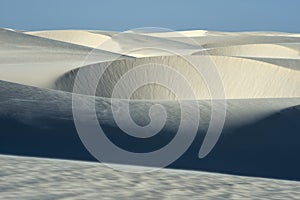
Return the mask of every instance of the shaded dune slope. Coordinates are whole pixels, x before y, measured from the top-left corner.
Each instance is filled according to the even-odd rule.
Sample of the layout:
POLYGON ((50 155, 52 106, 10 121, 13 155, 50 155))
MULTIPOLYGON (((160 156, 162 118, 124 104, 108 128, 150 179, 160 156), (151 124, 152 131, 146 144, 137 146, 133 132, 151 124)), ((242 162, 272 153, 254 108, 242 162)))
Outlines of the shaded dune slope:
MULTIPOLYGON (((300 149, 298 144, 300 127, 298 121, 300 117, 299 106, 299 98, 289 98, 285 99, 260 99, 228 100, 225 126, 220 139, 211 153, 203 159, 199 159, 197 156, 210 119, 210 101, 199 101, 202 115, 199 131, 191 147, 174 163, 168 167, 179 169, 190 169, 253 176, 299 180, 300 176, 299 172, 300 162, 298 154, 300 149)), ((2 81, 1 96, 1 138, 0 153, 44 157, 95 161, 82 144, 76 131, 72 118, 71 94, 69 93, 45 89, 41 89, 2 81)), ((161 132, 155 136, 146 140, 130 138, 115 125, 109 105, 109 99, 97 97, 96 102, 96 109, 100 122, 107 136, 116 144, 125 149, 136 152, 150 151, 161 147, 170 141, 176 132, 172 127, 179 120, 176 114, 179 108, 172 102, 165 102, 171 109, 169 114, 173 114, 161 132)), ((134 120, 142 120, 148 118, 142 113, 148 113, 148 109, 152 102, 133 101, 132 103, 135 108, 133 112, 134 120)), ((186 120, 193 120, 191 116, 186 116, 186 120)))

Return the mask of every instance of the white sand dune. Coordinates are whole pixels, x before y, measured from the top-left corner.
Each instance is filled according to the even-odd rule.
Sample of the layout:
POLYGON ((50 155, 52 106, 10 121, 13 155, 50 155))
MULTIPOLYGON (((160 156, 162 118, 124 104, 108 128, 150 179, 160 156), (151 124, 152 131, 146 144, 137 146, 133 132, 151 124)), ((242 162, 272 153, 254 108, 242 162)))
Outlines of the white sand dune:
MULTIPOLYGON (((204 30, 199 30, 181 31, 175 31, 177 32, 171 31, 167 31, 161 30, 162 32, 145 33, 141 33, 143 34, 156 37, 169 38, 175 38, 180 36, 185 37, 199 37, 206 36, 208 35, 208 31, 204 30)), ((155 31, 155 28, 153 28, 153 31, 155 31)))
MULTIPOLYGON (((285 67, 254 60, 224 56, 189 56, 190 60, 194 60, 200 65, 206 64, 210 61, 215 64, 220 77, 223 83, 226 99, 256 98, 270 98, 293 97, 300 97, 300 91, 298 87, 300 84, 300 70, 295 70, 291 67, 285 67)), ((148 63, 154 63, 147 65, 147 73, 140 74, 136 73, 131 76, 131 80, 133 85, 135 80, 148 80, 148 76, 154 69, 157 64, 171 66, 189 81, 197 99, 209 99, 211 98, 207 84, 207 79, 203 79, 203 74, 199 74, 192 65, 180 57, 176 56, 169 56, 165 57, 141 58, 138 59, 114 61, 100 80, 96 95, 101 96, 110 97, 116 84, 124 74, 137 66, 144 65, 148 63)), ((168 99, 170 100, 175 98, 168 89, 162 87, 156 84, 148 84, 148 85, 136 91, 131 98, 136 99, 168 99)), ((72 92, 73 88, 73 82, 77 69, 66 74, 56 81, 57 89, 72 92)), ((85 70, 81 72, 83 75, 80 80, 85 83, 93 79, 98 80, 97 72, 107 63, 101 63, 79 69, 85 70)), ((167 85, 173 88, 178 88, 179 91, 182 86, 181 82, 175 81, 179 78, 176 76, 170 76, 167 85)), ((167 68, 160 73, 154 75, 158 78, 169 73, 167 68)), ((187 91, 182 90, 182 95, 189 99, 188 95, 183 93, 187 91)), ((216 76, 212 75, 205 78, 216 79, 216 76)), ((127 84, 121 91, 126 91, 127 84)), ((120 98, 125 96, 119 93, 120 98)))
POLYGON ((54 31, 41 31, 25 32, 29 34, 56 40, 76 44, 93 48, 99 48, 108 51, 118 53, 123 53, 135 57, 142 57, 166 55, 171 55, 166 52, 163 52, 163 47, 168 50, 177 49, 182 50, 182 53, 188 55, 194 52, 201 44, 203 48, 214 48, 211 52, 212 54, 229 55, 235 56, 239 52, 239 54, 255 54, 254 51, 259 55, 267 57, 271 54, 276 57, 295 56, 299 56, 297 43, 300 43, 299 34, 277 33, 273 33, 269 32, 265 33, 261 32, 230 33, 218 32, 213 32, 201 30, 187 31, 151 33, 141 32, 130 31, 125 33, 98 31, 68 30, 58 30, 54 31), (127 52, 128 49, 132 50, 134 46, 135 50, 144 47, 148 47, 147 51, 145 48, 142 51, 136 52, 127 52), (286 50, 283 46, 289 47, 286 50), (162 50, 159 49, 160 46, 162 50))
POLYGON ((190 54, 196 51, 195 49, 199 49, 199 47, 189 44, 185 44, 186 41, 189 41, 185 38, 180 38, 169 40, 168 38, 170 37, 190 35, 198 35, 198 33, 203 31, 196 31, 198 32, 191 31, 187 33, 183 32, 157 33, 149 33, 145 34, 137 32, 128 32, 119 34, 117 33, 107 33, 100 31, 92 31, 70 30, 58 30, 56 31, 48 31, 26 32, 28 34, 50 39, 56 40, 88 47, 100 49, 112 52, 124 54, 135 57, 142 57, 153 56, 168 55, 172 54, 170 52, 166 52, 165 49, 171 51, 172 49, 181 50, 185 54, 190 54), (141 50, 140 47, 147 47, 148 49, 141 50), (110 36, 114 35, 114 37, 110 36))
POLYGON ((77 30, 54 30, 50 31, 40 31, 26 32, 26 34, 29 34, 37 36, 55 40, 76 44, 93 48, 95 48, 105 41, 111 37, 108 36, 103 34, 97 33, 98 34, 87 31, 77 30))
MULTIPOLYGON (((206 84, 200 74, 195 73, 192 66, 177 56, 160 56, 168 53, 154 48, 163 47, 172 50, 181 49, 182 54, 189 55, 199 51, 199 47, 187 44, 183 40, 177 41, 140 34, 130 33, 121 34, 112 40, 116 47, 112 47, 110 42, 105 47, 113 52, 94 50, 92 54, 95 58, 84 59, 93 49, 84 46, 92 46, 109 38, 109 36, 83 31, 44 31, 31 33, 43 37, 38 37, 7 30, 1 30, 1 44, 0 78, 4 80, 39 87, 72 91, 72 71, 91 63, 100 63, 99 67, 111 59, 119 58, 115 52, 121 52, 127 49, 138 49, 146 45, 146 50, 142 49, 136 52, 127 52, 128 55, 142 57, 157 56, 159 57, 134 59, 128 58, 122 61, 116 61, 103 78, 105 81, 104 88, 99 88, 99 96, 109 97, 116 82, 123 74, 135 65, 145 64, 152 62, 173 66, 191 82, 196 94, 197 99, 208 99, 210 95, 206 84), (65 42, 46 39, 53 36, 65 42), (76 41, 80 41, 83 46, 75 45, 76 41), (16 73, 17 69, 23 73, 16 73), (153 47, 150 51, 147 47, 153 47), (121 70, 117 74, 115 70, 121 70)), ((202 66, 208 61, 215 63, 224 85, 226 98, 265 98, 288 97, 300 97, 300 91, 297 89, 300 83, 300 73, 297 67, 299 54, 297 50, 277 44, 250 44, 209 49, 205 53, 216 55, 210 57, 198 55, 189 56, 202 66)), ((173 99, 174 97, 165 89, 153 85, 142 88, 134 94, 136 99, 173 99), (148 90, 153 91, 150 96, 148 90)), ((91 70, 86 76, 87 80, 94 76, 91 70)), ((275 36, 281 38, 282 42, 286 36, 275 36)), ((176 83, 176 81, 169 79, 170 83, 176 83)), ((195 31, 196 35, 204 31, 195 31)), ((189 31, 190 35, 193 36, 193 31, 189 31)), ((198 54, 204 54, 202 49, 198 54)), ((238 36, 236 41, 241 40, 238 36)), ((168 33, 157 33, 163 35, 168 33)), ((273 36, 263 36, 268 38, 273 36)))
POLYGON ((293 49, 299 52, 300 52, 300 43, 294 42, 292 43, 282 43, 279 45, 285 46, 289 48, 293 49))
POLYGON ((106 31, 102 30, 88 30, 89 32, 97 34, 104 35, 110 37, 112 37, 114 35, 119 33, 120 32, 112 31, 108 31, 104 30, 106 31))
MULTIPOLYGON (((292 45, 296 44, 300 42, 300 38, 298 37, 292 37, 288 35, 286 36, 275 35, 273 36, 268 36, 261 34, 262 35, 249 34, 239 33, 241 34, 229 35, 208 35, 204 37, 191 37, 191 40, 192 39, 201 45, 205 48, 214 48, 230 46, 242 45, 257 44, 283 44, 292 45)), ((175 38, 168 38, 171 39, 179 39, 174 37, 175 38)))
POLYGON ((290 48, 275 44, 252 44, 248 45, 240 45, 236 46, 220 47, 216 48, 208 49, 208 54, 213 55, 233 56, 250 57, 259 57, 280 58, 300 58, 299 51, 290 48))
MULTIPOLYGON (((199 161, 197 154, 197 143, 175 167, 182 168, 208 170, 236 174, 293 179, 300 180, 299 168, 300 162, 298 154, 299 144, 299 118, 300 92, 299 47, 300 39, 299 34, 262 32, 230 33, 197 30, 191 31, 148 33, 131 32, 123 33, 100 31, 71 30, 30 32, 21 32, 0 28, 0 112, 0 123, 6 130, 0 142, 0 153, 8 153, 78 159, 89 159, 78 147, 78 136, 74 129, 72 118, 72 95, 75 78, 79 69, 82 75, 77 83, 85 89, 84 93, 90 94, 92 89, 91 85, 100 79, 96 93, 96 104, 97 117, 102 117, 107 128, 114 133, 118 132, 110 110, 110 98, 114 88, 125 73, 142 65, 148 67, 140 74, 133 72, 127 83, 121 86, 117 97, 122 104, 126 92, 139 80, 146 81, 157 79, 165 80, 167 85, 172 86, 179 91, 180 99, 190 100, 187 87, 182 85, 179 78, 167 70, 154 71, 156 65, 165 65, 185 78, 195 92, 197 101, 201 108, 201 119, 198 137, 202 137, 209 123, 211 113, 210 94, 205 79, 212 87, 218 84, 215 74, 208 73, 203 76, 196 71, 189 61, 198 64, 204 73, 215 67, 223 84, 226 101, 226 120, 223 139, 216 151, 208 160, 199 161), (102 77, 97 73, 107 64, 111 64, 102 77), (18 134, 24 130, 34 139, 18 134), (45 137, 47 141, 37 149, 35 148, 45 137), (69 130, 77 139, 70 140, 69 130), (36 135, 40 133, 46 133, 41 138, 36 135), (184 56, 190 60, 185 60, 180 56, 184 56), (66 141, 69 145, 59 143, 66 141), (23 141, 30 142, 24 145, 23 141), (9 145, 6 141, 12 141, 9 145)), ((175 101, 177 97, 169 89, 153 82, 134 91, 130 101, 135 108, 134 113, 135 119, 143 124, 147 124, 149 106, 159 102, 169 108, 172 116, 167 120, 166 133, 172 132, 177 125, 179 109, 175 101)), ((184 115, 186 121, 193 122, 193 115, 184 115)), ((86 95, 84 105, 88 104, 91 96, 86 95)), ((189 109, 193 110, 192 101, 188 101, 189 109)), ((214 99, 219 107, 224 104, 214 99)), ((154 142, 169 141, 165 138, 154 142)))
MULTIPOLYGON (((85 58, 93 49, 86 47, 64 42, 57 41, 25 34, 8 30, 0 29, 0 74, 1 80, 4 80, 24 84, 41 87, 54 88, 53 84, 57 78, 64 73, 68 72, 68 71, 79 67, 83 62, 85 58)), ((91 62, 96 62, 107 61, 120 56, 114 53, 101 50, 98 50, 93 52, 94 57, 88 60, 91 62)))
POLYGON ((298 70, 299 72, 300 68, 300 59, 296 59, 282 58, 275 58, 253 57, 239 57, 241 58, 255 60, 263 62, 272 64, 277 66, 287 68, 287 69, 298 70))
POLYGON ((134 57, 149 57, 167 55, 174 55, 174 51, 178 54, 189 55, 202 49, 204 49, 196 43, 187 38, 181 38, 175 39, 177 40, 161 37, 155 37, 143 34, 132 32, 127 32, 118 34, 111 38, 111 41, 104 43, 97 48, 108 51, 126 55, 134 57))
POLYGON ((213 31, 209 31, 208 30, 207 35, 222 36, 239 36, 243 35, 260 36, 266 36, 271 37, 275 36, 290 37, 300 37, 300 34, 298 33, 294 33, 276 32, 266 31, 262 31, 256 32, 258 31, 239 32, 227 32, 213 31))

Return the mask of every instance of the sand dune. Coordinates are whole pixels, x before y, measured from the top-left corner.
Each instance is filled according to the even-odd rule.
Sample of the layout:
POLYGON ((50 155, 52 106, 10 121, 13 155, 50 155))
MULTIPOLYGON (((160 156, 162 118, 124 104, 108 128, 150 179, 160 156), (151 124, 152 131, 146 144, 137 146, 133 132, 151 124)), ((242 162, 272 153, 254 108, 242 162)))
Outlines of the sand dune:
MULTIPOLYGON (((204 30, 199 30, 181 31, 175 31, 177 32, 171 31, 165 30, 165 32, 162 28, 161 32, 156 32, 150 33, 152 32, 146 33, 141 33, 143 34, 152 36, 156 37, 171 38, 175 38, 180 36, 185 37, 199 37, 206 36, 208 35, 208 31, 204 30)), ((155 28, 153 28, 153 31, 155 31, 155 28)), ((151 30, 152 29, 148 30, 151 31, 151 30)), ((157 30, 159 30, 158 28, 157 30)))
POLYGON ((97 31, 67 30, 58 30, 54 31, 45 31, 25 32, 28 34, 46 38, 94 48, 99 48, 108 51, 118 53, 123 53, 135 57, 142 57, 166 55, 170 55, 169 53, 163 52, 163 48, 168 50, 177 49, 182 50, 182 53, 188 55, 196 51, 194 49, 212 48, 215 50, 210 50, 210 53, 220 55, 229 55, 234 56, 238 53, 242 56, 256 54, 267 57, 291 57, 299 56, 299 49, 296 45, 300 42, 299 34, 277 33, 264 33, 258 32, 232 33, 216 32, 199 30, 189 31, 167 32, 161 32, 157 33, 153 32, 146 33, 148 32, 131 31, 124 33, 97 31), (125 52, 129 49, 138 49, 141 47, 149 47, 138 52, 125 52), (151 50, 149 48, 157 48, 151 50), (287 49, 284 48, 285 45, 287 49))
MULTIPOLYGON (((300 92, 298 89, 300 82, 300 71, 290 68, 248 59, 222 56, 191 56, 190 59, 196 60, 200 65, 207 64, 211 60, 216 66, 223 83, 226 98, 230 99, 253 98, 267 98, 290 97, 300 97, 300 92)), ((162 57, 144 58, 118 61, 113 62, 101 79, 97 91, 97 96, 110 97, 117 82, 125 73, 137 66, 149 63, 156 63, 171 66, 188 80, 195 93, 197 99, 210 99, 209 87, 203 78, 203 74, 198 73, 193 66, 181 58, 176 56, 162 57)), ((149 84, 133 94, 132 99, 168 99, 170 100, 175 98, 167 89, 155 84, 149 84)), ((57 89, 72 92, 74 79, 77 70, 67 73, 56 81, 57 89)), ((82 82, 87 82, 92 79, 98 79, 97 72, 102 67, 106 65, 104 62, 87 67, 83 72, 82 82)), ((147 76, 155 68, 156 64, 148 64, 148 73, 140 74, 137 73, 131 76, 131 80, 147 80, 147 76)), ((175 81, 179 77, 173 76, 168 79, 168 85, 173 88, 178 88, 182 87, 181 82, 175 81)), ((162 75, 170 73, 166 68, 162 73, 162 75)), ((211 75, 210 79, 215 79, 215 75, 211 75)), ((188 95, 180 94, 188 99, 188 95)), ((118 96, 122 99, 122 93, 118 96)), ((126 92, 126 88, 121 89, 126 92)), ((154 76, 158 77, 159 73, 154 76)))
POLYGON ((299 52, 300 52, 300 43, 295 42, 293 43, 282 43, 279 45, 285 46, 289 48, 293 49, 299 52))
MULTIPOLYGON (((96 116, 109 132, 109 137, 125 148, 141 151, 145 148, 152 149, 170 141, 178 124, 180 111, 176 99, 186 100, 190 112, 195 108, 187 88, 192 88, 196 96, 195 101, 200 105, 201 119, 196 139, 198 139, 182 157, 168 167, 202 170, 243 175, 300 180, 299 167, 299 118, 300 92, 299 47, 300 39, 299 34, 262 32, 230 33, 197 30, 193 31, 165 32, 152 32, 148 33, 136 32, 117 33, 108 31, 63 30, 59 31, 21 32, 0 28, 0 125, 6 130, 1 132, 0 153, 74 159, 93 160, 78 137, 72 116, 72 95, 75 78, 79 70, 82 75, 77 83, 85 89, 84 94, 90 94, 93 83, 100 79, 96 92, 96 116), (132 142, 117 126, 112 115, 110 98, 118 81, 124 78, 126 72, 131 72, 127 84, 121 85, 115 97, 121 105, 126 97, 126 92, 140 80, 152 82, 133 91, 130 101, 133 107, 133 119, 141 124, 148 124, 150 106, 159 103, 168 108, 169 117, 161 133, 149 144, 140 140, 132 142), (199 147, 203 140, 211 118, 212 102, 217 102, 217 114, 221 113, 220 107, 224 104, 218 98, 208 101, 212 97, 207 85, 216 86, 219 80, 223 83, 226 101, 226 120, 220 141, 208 158, 200 160, 198 156, 199 147), (160 79, 177 90, 179 97, 153 80, 160 79), (182 85, 180 77, 173 74, 169 70, 178 72, 191 85, 182 85), (205 75, 197 73, 191 62, 199 65, 205 75), (98 73, 106 64, 111 64, 101 78, 98 73), (212 73, 206 73, 215 66, 221 80, 212 73), (139 66, 147 66, 141 73, 135 71, 139 66), (156 70, 158 65, 168 66, 168 69, 156 70)), ((196 118, 190 113, 183 116, 186 122, 194 122, 196 118)), ((91 96, 84 95, 83 108, 91 101, 91 96)), ((87 110, 82 110, 88 116, 92 115, 87 110)))
POLYGON ((226 36, 216 36, 196 37, 191 38, 196 41, 200 44, 205 48, 214 48, 230 46, 242 45, 257 44, 295 44, 299 43, 300 38, 299 37, 279 36, 274 36, 270 37, 262 35, 249 35, 239 34, 241 35, 237 35, 231 36, 232 35, 226 36))
MULTIPOLYGON (((159 49, 159 47, 176 51, 180 49, 180 54, 187 55, 201 65, 206 65, 208 61, 215 64, 224 85, 226 98, 265 98, 288 97, 299 97, 299 62, 298 39, 290 34, 262 33, 218 33, 203 31, 191 31, 174 33, 168 32, 145 34, 131 32, 120 34, 116 37, 107 36, 102 32, 95 33, 77 30, 29 32, 24 33, 1 29, 1 46, 0 79, 8 81, 35 86, 72 92, 72 84, 74 77, 74 72, 88 64, 97 63, 93 67, 100 67, 112 59, 125 59, 121 61, 115 61, 104 75, 102 85, 98 90, 98 96, 109 97, 115 84, 121 76, 135 65, 145 64, 151 62, 169 65, 183 74, 186 79, 190 81, 198 99, 205 99, 210 98, 209 90, 201 74, 196 73, 192 66, 177 56, 165 56, 171 53, 159 49), (184 33, 191 38, 202 34, 204 41, 207 37, 207 44, 211 43, 211 35, 214 35, 214 45, 223 44, 227 41, 228 46, 203 49, 199 46, 189 44, 189 40, 179 39, 174 37, 184 33), (111 38, 107 45, 100 46, 104 49, 95 50, 90 54, 92 50, 89 46, 93 47, 111 38), (120 52, 136 57, 145 57, 138 59, 119 57, 120 52), (127 49, 139 49, 144 46, 148 48, 131 52, 123 52, 127 49), (249 42, 251 44, 236 45, 236 42, 249 42), (86 60, 87 54, 96 57, 86 60), (213 54, 210 57, 196 54, 213 54), (22 73, 16 73, 16 69, 22 71, 22 73), (258 43, 264 40, 268 43, 258 43), (269 43, 274 39, 274 44, 269 43), (50 41, 48 38, 56 39, 50 41), (281 44, 276 42, 286 42, 281 44), (165 38, 174 38, 170 40, 165 38), (32 36, 27 34, 37 35, 32 36)), ((134 94, 134 99, 174 99, 173 95, 167 90, 158 86, 151 85, 142 88, 134 94)), ((93 71, 86 70, 86 81, 95 75, 93 71)), ((169 79, 169 82, 178 88, 175 80, 169 79)))
MULTIPOLYGON (((167 38, 159 37, 154 37, 150 34, 144 34, 132 32, 128 32, 119 34, 118 33, 114 34, 114 37, 110 37, 111 33, 94 32, 86 31, 75 30, 69 31, 70 30, 62 31, 56 31, 27 32, 26 33, 41 37, 70 43, 103 50, 135 57, 159 56, 162 55, 170 55, 170 52, 166 52, 165 49, 171 51, 172 49, 181 50, 185 54, 190 54, 196 51, 195 49, 200 49, 190 44, 185 44, 182 40, 186 41, 187 39, 168 40, 167 38), (143 49, 140 47, 148 47, 143 49)), ((172 34, 181 36, 183 34, 175 33, 172 34)))
MULTIPOLYGON (((247 45, 231 46, 206 50, 208 54, 216 55, 209 58, 205 58, 196 55, 191 57, 201 63, 210 60, 215 63, 223 80, 227 98, 259 98, 282 97, 298 97, 300 92, 296 89, 299 83, 299 73, 297 69, 298 63, 296 58, 300 53, 296 50, 276 44, 251 44, 247 45), (264 74, 272 75, 265 78, 264 74), (272 89, 267 89, 271 84, 272 89), (242 58, 232 58, 237 56, 242 58), (247 59, 241 57, 247 57, 247 59)), ((0 75, 1 79, 8 81, 40 87, 55 89, 56 88, 71 92, 70 80, 64 80, 71 70, 75 70, 82 67, 81 65, 87 65, 90 60, 83 62, 85 58, 93 49, 64 42, 50 40, 24 34, 3 30, 1 39, 3 43, 2 47, 0 75), (15 73, 16 69, 21 69, 24 73, 15 73), (15 44, 26 46, 25 49, 15 44), (30 67, 32 70, 22 70, 30 67), (21 38, 22 42, 18 42, 21 38)), ((116 49, 109 49, 119 53, 123 49, 139 48, 144 45, 152 47, 157 47, 165 45, 165 49, 182 49, 183 54, 190 54, 199 50, 196 46, 192 46, 182 42, 144 35, 137 35, 133 33, 122 34, 113 40, 117 45, 116 49)), ((187 79, 193 82, 193 86, 197 92, 197 99, 205 99, 210 97, 206 86, 201 75, 194 73, 192 67, 175 56, 169 56, 167 57, 145 58, 133 60, 130 58, 121 62, 123 73, 129 70, 126 66, 130 63, 140 64, 154 61, 174 66, 184 74, 187 79)), ((53 34, 61 37, 62 40, 68 40, 74 38, 81 41, 81 37, 87 39, 82 41, 82 45, 87 45, 86 42, 97 42, 95 35, 99 35, 102 39, 108 37, 86 31, 48 31, 36 33, 43 33, 45 37, 53 34)), ((169 92, 163 90, 156 87, 144 87, 139 93, 135 93, 136 98, 155 98, 170 99, 169 92), (143 97, 143 94, 150 88, 156 91, 153 97, 143 97)), ((94 52, 92 53, 97 58, 93 61, 102 62, 118 56, 114 53, 99 50, 98 54, 94 52)), ((159 55, 167 53, 156 49, 128 53, 129 55, 146 57, 147 56, 159 55)), ((110 93, 114 84, 107 84, 106 82, 105 87, 110 89, 104 91, 110 93)), ((117 81, 119 77, 105 77, 113 82, 117 81)), ((112 67, 107 74, 113 74, 116 67, 112 67)), ((106 96, 109 94, 100 94, 100 96, 106 96)), ((287 37, 281 36, 276 37, 282 37, 282 40, 287 37)), ((88 79, 94 75, 89 74, 88 79)), ((203 54, 203 50, 199 53, 203 54)))
POLYGON ((236 56, 247 57, 259 57, 280 58, 300 58, 299 53, 299 51, 290 48, 275 44, 252 44, 250 45, 242 45, 236 46, 220 47, 216 48, 208 49, 208 53, 211 55, 236 56))
POLYGON ((252 57, 239 57, 241 58, 255 60, 263 62, 272 64, 277 66, 287 68, 287 69, 298 70, 299 72, 300 68, 300 59, 296 59, 282 58, 274 58, 252 57))
MULTIPOLYGON (((0 29, 0 40, 1 44, 0 49, 0 78, 3 80, 24 84, 41 87, 54 88, 53 84, 57 78, 64 73, 76 68, 82 64, 85 58, 93 49, 83 46, 73 44, 29 35, 8 30, 0 29)), ((101 50, 98 50, 93 52, 93 58, 89 59, 90 62, 96 62, 107 61, 120 56, 114 53, 101 50)))
POLYGON ((26 32, 26 34, 29 34, 37 36, 55 40, 76 44, 93 48, 95 48, 105 41, 111 37, 108 36, 100 33, 96 34, 88 31, 76 30, 58 30, 56 31, 40 31, 26 32))

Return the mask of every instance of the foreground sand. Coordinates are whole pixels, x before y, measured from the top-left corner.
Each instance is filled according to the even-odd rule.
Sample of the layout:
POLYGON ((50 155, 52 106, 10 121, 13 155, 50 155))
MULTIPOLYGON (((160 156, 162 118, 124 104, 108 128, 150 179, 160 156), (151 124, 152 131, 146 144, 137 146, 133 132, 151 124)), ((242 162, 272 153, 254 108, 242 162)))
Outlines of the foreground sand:
MULTIPOLYGON (((74 161, 52 160, 48 159, 19 157, 0 156, 0 160, 1 168, 0 177, 6 180, 0 183, 1 197, 5 199, 14 199, 18 198, 25 199, 93 199, 97 198, 106 199, 175 199, 186 198, 193 199, 298 199, 300 194, 300 182, 234 176, 191 171, 171 170, 160 170, 149 173, 140 174, 120 172, 98 163, 91 163, 74 161)), ((137 167, 129 166, 122 166, 134 169, 137 167)))

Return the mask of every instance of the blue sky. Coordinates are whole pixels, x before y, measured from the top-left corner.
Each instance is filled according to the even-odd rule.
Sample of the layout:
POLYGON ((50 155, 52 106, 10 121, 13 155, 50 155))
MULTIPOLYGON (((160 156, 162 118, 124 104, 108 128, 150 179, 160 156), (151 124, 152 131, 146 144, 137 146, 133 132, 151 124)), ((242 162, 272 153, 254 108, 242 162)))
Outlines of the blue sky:
POLYGON ((73 0, 0 0, 0 27, 5 27, 17 29, 30 30, 57 29, 94 29, 124 31, 134 28, 147 27, 161 27, 176 30, 203 29, 223 31, 259 31, 263 30, 267 31, 300 32, 300 0, 294 0, 204 0, 179 1, 175 0, 119 0, 121 1, 111 0, 106 1, 94 0, 79 1, 73 0))

